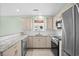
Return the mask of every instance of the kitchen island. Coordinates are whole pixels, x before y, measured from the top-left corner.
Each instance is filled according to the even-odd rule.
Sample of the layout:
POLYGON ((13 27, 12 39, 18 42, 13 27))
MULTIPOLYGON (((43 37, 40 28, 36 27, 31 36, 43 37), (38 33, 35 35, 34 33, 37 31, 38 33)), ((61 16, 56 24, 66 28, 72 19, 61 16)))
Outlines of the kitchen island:
POLYGON ((21 56, 21 40, 25 39, 26 37, 27 39, 27 35, 17 35, 10 37, 6 39, 6 36, 4 40, 4 37, 1 37, 0 40, 0 55, 3 56, 8 56, 6 55, 11 56, 21 56))

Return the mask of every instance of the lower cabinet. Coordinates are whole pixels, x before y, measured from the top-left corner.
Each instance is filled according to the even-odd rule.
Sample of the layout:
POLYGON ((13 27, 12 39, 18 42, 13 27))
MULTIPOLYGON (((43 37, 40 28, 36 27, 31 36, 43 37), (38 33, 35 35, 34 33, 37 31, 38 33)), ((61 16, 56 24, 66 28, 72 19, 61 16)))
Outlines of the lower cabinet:
POLYGON ((33 37, 29 36, 27 40, 27 48, 33 48, 33 37))
POLYGON ((30 36, 28 39, 27 43, 27 47, 30 48, 51 48, 51 38, 48 36, 30 36))
POLYGON ((17 42, 16 44, 3 52, 2 53, 3 56, 21 56, 21 42, 17 42))
POLYGON ((33 37, 33 48, 45 48, 46 46, 46 41, 44 37, 33 37))
POLYGON ((46 40, 46 46, 47 48, 51 48, 51 37, 47 37, 45 38, 46 40))

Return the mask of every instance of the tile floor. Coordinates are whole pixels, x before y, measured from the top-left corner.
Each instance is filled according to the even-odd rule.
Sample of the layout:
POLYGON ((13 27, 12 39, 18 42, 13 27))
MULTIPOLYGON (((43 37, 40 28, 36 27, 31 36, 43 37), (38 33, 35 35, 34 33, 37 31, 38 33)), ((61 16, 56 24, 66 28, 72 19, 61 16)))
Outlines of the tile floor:
POLYGON ((26 56, 54 56, 54 55, 51 49, 28 49, 26 56))

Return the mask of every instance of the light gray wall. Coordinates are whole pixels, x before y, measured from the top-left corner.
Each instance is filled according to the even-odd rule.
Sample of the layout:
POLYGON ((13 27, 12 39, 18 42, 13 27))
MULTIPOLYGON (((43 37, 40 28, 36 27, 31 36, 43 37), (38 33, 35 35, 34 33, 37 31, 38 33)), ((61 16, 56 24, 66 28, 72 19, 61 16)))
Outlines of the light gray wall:
POLYGON ((2 36, 10 34, 16 33, 20 32, 22 27, 21 26, 21 18, 16 16, 1 16, 0 19, 0 36, 2 36))

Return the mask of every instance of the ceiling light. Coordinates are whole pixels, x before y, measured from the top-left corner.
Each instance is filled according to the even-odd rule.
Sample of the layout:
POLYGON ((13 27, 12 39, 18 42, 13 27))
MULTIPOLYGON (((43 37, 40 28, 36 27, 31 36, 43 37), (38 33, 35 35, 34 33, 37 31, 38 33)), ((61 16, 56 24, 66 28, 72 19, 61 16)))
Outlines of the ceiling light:
POLYGON ((20 9, 16 9, 17 12, 20 12, 20 9))
POLYGON ((33 11, 39 11, 39 9, 33 9, 33 11))

